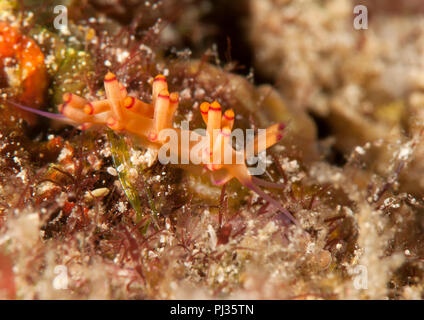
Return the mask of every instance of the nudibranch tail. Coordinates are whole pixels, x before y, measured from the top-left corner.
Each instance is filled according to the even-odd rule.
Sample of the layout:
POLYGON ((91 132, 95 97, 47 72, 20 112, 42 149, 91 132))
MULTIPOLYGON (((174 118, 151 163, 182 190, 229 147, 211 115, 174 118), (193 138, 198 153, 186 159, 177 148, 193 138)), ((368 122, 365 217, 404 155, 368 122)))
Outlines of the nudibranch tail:
POLYGON ((272 182, 267 181, 256 177, 252 176, 252 181, 256 184, 260 186, 262 186, 268 188, 283 189, 285 188, 284 185, 272 182))
POLYGON ((252 190, 256 193, 262 198, 268 202, 282 213, 283 213, 288 220, 293 223, 297 225, 299 225, 297 221, 289 211, 285 208, 275 199, 270 196, 261 189, 251 180, 248 182, 244 183, 245 186, 252 190))
POLYGON ((280 212, 291 222, 297 225, 298 223, 289 211, 280 204, 278 200, 275 199, 263 191, 258 185, 268 188, 274 188, 281 189, 285 187, 282 185, 266 181, 255 177, 250 175, 245 165, 232 165, 227 167, 227 173, 221 172, 214 172, 212 175, 212 180, 215 184, 220 185, 224 184, 230 180, 235 177, 241 184, 253 191, 269 203, 280 212))

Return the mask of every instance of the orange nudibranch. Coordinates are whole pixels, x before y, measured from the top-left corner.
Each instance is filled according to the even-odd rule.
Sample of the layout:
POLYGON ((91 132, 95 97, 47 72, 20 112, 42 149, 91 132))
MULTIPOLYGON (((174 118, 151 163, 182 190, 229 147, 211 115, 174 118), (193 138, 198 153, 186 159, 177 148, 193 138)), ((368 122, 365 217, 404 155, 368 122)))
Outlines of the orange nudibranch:
MULTIPOLYGON (((216 101, 211 103, 205 102, 200 105, 200 111, 206 126, 206 135, 201 135, 182 126, 178 128, 173 126, 173 119, 178 106, 178 94, 174 92, 169 93, 166 78, 161 74, 154 79, 152 86, 152 104, 146 103, 134 97, 128 96, 124 85, 120 83, 114 74, 109 71, 103 80, 107 99, 90 102, 83 98, 67 92, 63 97, 64 102, 59 109, 65 119, 71 120, 82 128, 88 128, 95 124, 104 125, 115 131, 132 134, 138 137, 140 142, 147 148, 153 148, 159 151, 163 148, 168 147, 172 157, 177 159, 176 164, 188 170, 196 166, 205 172, 209 172, 212 182, 217 185, 222 185, 234 178, 269 202, 286 217, 286 221, 296 222, 293 216, 276 200, 260 189, 258 185, 274 188, 282 188, 281 185, 270 182, 251 176, 245 161, 245 156, 239 151, 234 150, 231 145, 231 135, 235 117, 234 111, 230 109, 223 113, 221 105, 216 101), (242 162, 236 161, 241 158, 242 162)), ((282 137, 283 124, 274 124, 255 137, 253 148, 255 155, 276 144, 282 137)), ((38 111, 39 114, 45 115, 47 113, 38 111)))

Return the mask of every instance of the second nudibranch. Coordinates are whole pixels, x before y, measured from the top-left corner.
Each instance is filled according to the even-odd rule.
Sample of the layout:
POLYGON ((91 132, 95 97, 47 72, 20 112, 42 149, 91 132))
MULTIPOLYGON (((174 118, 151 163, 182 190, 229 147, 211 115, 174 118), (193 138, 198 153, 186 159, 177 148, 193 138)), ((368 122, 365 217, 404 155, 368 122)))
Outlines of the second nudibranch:
MULTIPOLYGON (((63 94, 63 103, 59 107, 59 111, 67 118, 75 122, 81 130, 87 129, 94 125, 105 125, 114 131, 130 133, 138 137, 141 143, 148 148, 153 148, 157 150, 166 143, 166 139, 160 133, 165 129, 173 129, 179 136, 179 147, 171 150, 178 150, 178 158, 183 153, 181 139, 185 129, 173 128, 173 119, 179 103, 179 97, 177 92, 169 93, 168 86, 165 76, 159 75, 154 78, 152 86, 152 103, 146 103, 135 97, 129 96, 125 87, 112 72, 108 72, 104 79, 106 99, 91 102, 75 94, 67 93, 63 94)), ((285 214, 290 221, 297 223, 292 215, 275 200, 256 185, 261 185, 266 187, 281 188, 280 185, 265 181, 251 176, 245 163, 237 163, 233 161, 226 163, 223 159, 225 148, 231 148, 231 155, 234 160, 237 156, 237 151, 231 147, 231 134, 234 123, 235 115, 233 110, 229 109, 223 112, 220 104, 216 101, 211 103, 203 102, 200 106, 200 111, 206 126, 206 135, 202 136, 190 131, 191 135, 197 136, 198 140, 189 144, 187 148, 192 149, 199 143, 205 143, 208 147, 199 155, 199 159, 191 159, 185 169, 197 167, 210 173, 213 184, 222 185, 234 178, 257 193, 285 214)), ((282 132, 285 127, 284 124, 274 124, 255 137, 253 148, 255 155, 277 143, 282 137, 282 132), (266 143, 257 143, 262 140, 266 143)))

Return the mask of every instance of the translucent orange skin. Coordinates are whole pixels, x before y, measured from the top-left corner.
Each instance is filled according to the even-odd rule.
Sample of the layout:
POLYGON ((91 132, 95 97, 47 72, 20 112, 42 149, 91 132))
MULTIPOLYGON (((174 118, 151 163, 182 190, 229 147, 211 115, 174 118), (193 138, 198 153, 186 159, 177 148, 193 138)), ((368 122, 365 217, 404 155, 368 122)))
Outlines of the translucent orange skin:
MULTIPOLYGON (((0 72, 4 73, 4 68, 18 65, 19 75, 19 93, 17 99, 21 102, 27 105, 38 109, 44 102, 45 93, 48 85, 48 79, 47 70, 44 61, 44 55, 35 41, 24 35, 17 29, 4 22, 0 22, 0 72)), ((25 119, 32 123, 36 120, 32 114, 22 111, 25 119)))

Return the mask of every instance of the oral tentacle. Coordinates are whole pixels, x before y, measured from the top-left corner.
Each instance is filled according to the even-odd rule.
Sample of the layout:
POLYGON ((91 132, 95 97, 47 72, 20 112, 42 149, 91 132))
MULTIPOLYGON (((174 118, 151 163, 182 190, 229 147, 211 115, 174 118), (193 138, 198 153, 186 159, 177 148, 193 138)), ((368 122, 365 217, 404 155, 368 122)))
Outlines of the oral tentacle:
POLYGON ((61 114, 48 112, 47 111, 43 111, 29 107, 23 105, 12 101, 10 100, 6 100, 7 103, 12 105, 20 109, 45 117, 50 119, 57 120, 68 121, 73 122, 72 120, 68 118, 61 114))

